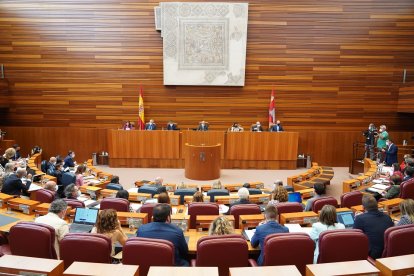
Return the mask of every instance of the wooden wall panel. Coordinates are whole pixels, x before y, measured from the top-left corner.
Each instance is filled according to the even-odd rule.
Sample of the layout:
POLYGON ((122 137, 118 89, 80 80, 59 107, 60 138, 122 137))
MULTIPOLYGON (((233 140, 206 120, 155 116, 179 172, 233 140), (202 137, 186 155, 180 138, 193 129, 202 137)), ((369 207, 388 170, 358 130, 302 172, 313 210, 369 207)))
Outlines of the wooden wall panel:
POLYGON ((398 102, 398 112, 407 113, 414 113, 414 82, 407 85, 408 86, 401 87, 399 91, 398 102))
POLYGON ((8 81, 5 79, 0 79, 0 114, 1 114, 5 113, 7 108, 9 107, 8 88, 8 81))
POLYGON ((402 120, 406 115, 398 114, 396 108, 403 69, 407 68, 409 76, 414 69, 414 1, 410 0, 348 0, 311 1, 307 0, 250 0, 247 50, 246 87, 208 87, 162 86, 162 39, 154 27, 153 7, 160 2, 153 0, 42 0, 1 0, 0 5, 0 62, 5 65, 5 73, 10 85, 9 97, 10 111, 0 124, 12 126, 55 126, 117 128, 123 120, 137 120, 139 83, 143 83, 146 118, 153 118, 161 125, 173 118, 181 128, 193 128, 202 119, 208 120, 213 130, 226 130, 235 120, 246 126, 257 120, 267 122, 270 91, 274 85, 276 96, 277 116, 289 131, 328 130, 353 130, 366 127, 371 121, 387 124, 393 130, 406 131, 414 129, 414 120, 402 120))

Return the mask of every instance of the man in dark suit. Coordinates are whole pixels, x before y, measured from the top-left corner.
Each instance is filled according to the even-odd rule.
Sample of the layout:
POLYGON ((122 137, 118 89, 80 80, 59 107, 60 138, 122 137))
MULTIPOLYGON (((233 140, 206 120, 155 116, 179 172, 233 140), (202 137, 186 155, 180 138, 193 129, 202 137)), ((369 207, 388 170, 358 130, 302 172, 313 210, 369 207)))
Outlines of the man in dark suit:
POLYGON ((229 211, 228 209, 227 215, 230 215, 230 211, 232 207, 237 205, 244 204, 251 204, 251 202, 249 200, 249 192, 247 188, 243 187, 238 190, 238 194, 239 200, 236 201, 230 204, 229 211))
POLYGON ((175 266, 189 266, 187 259, 188 251, 188 246, 184 237, 183 231, 174 225, 170 224, 171 220, 171 209, 170 205, 166 204, 159 204, 154 207, 153 212, 153 222, 143 225, 138 229, 137 233, 137 237, 151 238, 158 239, 168 240, 174 244, 175 252, 175 266))
POLYGON ((256 227, 256 231, 251 240, 251 245, 256 248, 260 243, 261 252, 259 257, 257 261, 259 266, 263 264, 264 242, 265 239, 268 235, 276 233, 288 233, 289 229, 286 227, 281 225, 277 222, 278 212, 274 205, 268 205, 265 210, 264 215, 265 213, 265 223, 260 225, 256 227))
POLYGON ((153 119, 151 119, 145 126, 145 130, 156 130, 157 126, 156 128, 156 124, 155 124, 153 119))
POLYGON ((278 119, 276 122, 276 124, 272 125, 271 129, 270 127, 270 132, 283 132, 284 130, 278 119))
POLYGON ((381 150, 386 153, 385 162, 387 166, 392 166, 392 164, 397 163, 398 163, 398 156, 397 158, 398 151, 398 147, 391 141, 393 140, 388 139, 386 142, 386 148, 381 150))
POLYGON ((66 169, 68 167, 74 167, 76 166, 76 162, 74 161, 75 153, 74 151, 70 150, 67 157, 65 157, 64 161, 64 165, 62 166, 66 169))
POLYGON ((177 124, 172 121, 169 121, 167 125, 167 130, 177 130, 177 124))
POLYGON ((16 153, 15 154, 11 159, 14 161, 16 161, 20 159, 21 157, 20 150, 20 146, 18 144, 14 144, 13 147, 14 148, 16 153))
POLYGON ((11 174, 6 180, 3 185, 1 192, 9 195, 14 195, 19 196, 22 194, 27 195, 27 192, 31 183, 31 175, 27 175, 26 169, 22 168, 18 168, 16 172, 16 173, 11 174))
POLYGON ((198 128, 196 129, 199 131, 207 131, 208 129, 208 123, 204 121, 201 121, 199 124, 198 128))
POLYGON ((363 195, 362 203, 365 213, 356 216, 353 228, 362 230, 368 238, 369 242, 369 256, 375 259, 381 257, 384 246, 384 231, 390 227, 394 226, 394 224, 389 216, 378 210, 378 205, 376 199, 371 195, 363 195))
POLYGON ((257 120, 256 124, 252 125, 251 130, 253 132, 262 132, 263 130, 263 129, 260 122, 258 121, 257 120))

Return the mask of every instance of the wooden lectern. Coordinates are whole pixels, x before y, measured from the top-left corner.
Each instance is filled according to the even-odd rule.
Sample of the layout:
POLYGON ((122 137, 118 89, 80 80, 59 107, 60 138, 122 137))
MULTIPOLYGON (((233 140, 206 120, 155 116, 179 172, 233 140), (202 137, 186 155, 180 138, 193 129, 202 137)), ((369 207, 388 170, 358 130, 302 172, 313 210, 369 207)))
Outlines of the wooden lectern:
POLYGON ((194 180, 207 180, 218 179, 220 176, 220 169, 221 165, 220 162, 221 144, 211 146, 197 145, 191 145, 187 143, 185 145, 185 177, 194 180))

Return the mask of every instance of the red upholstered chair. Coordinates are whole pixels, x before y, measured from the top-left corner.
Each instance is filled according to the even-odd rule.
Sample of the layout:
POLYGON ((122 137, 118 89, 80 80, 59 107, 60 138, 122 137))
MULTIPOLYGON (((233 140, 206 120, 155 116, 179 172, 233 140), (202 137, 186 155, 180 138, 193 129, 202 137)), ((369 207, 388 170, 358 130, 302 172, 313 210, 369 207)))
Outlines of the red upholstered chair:
POLYGON ((121 198, 109 198, 107 197, 102 200, 100 204, 100 210, 111 209, 113 209, 117 211, 118 212, 129 212, 129 202, 127 199, 121 198))
POLYGON ((38 201, 42 203, 51 203, 55 198, 55 194, 51 191, 45 189, 41 189, 36 191, 36 201, 38 201))
POLYGON ((319 250, 318 263, 324 263, 348 261, 365 260, 368 258, 369 246, 368 238, 361 230, 357 229, 343 229, 339 230, 331 230, 323 232, 320 234, 318 242, 319 246, 319 250))
POLYGON ((45 258, 50 259, 57 259, 57 257, 54 245, 55 241, 55 229, 48 225, 32 222, 20 222, 10 228, 9 240, 10 250, 12 255, 17 255, 29 257, 45 258))
POLYGON ((111 263, 111 259, 112 243, 110 238, 105 236, 101 234, 83 233, 68 233, 60 242, 60 259, 64 261, 65 269, 70 266, 73 262, 77 261, 82 262, 105 263, 111 263))
POLYGON ((295 202, 285 202, 277 204, 276 209, 278 210, 279 218, 279 223, 280 221, 280 215, 283 213, 290 213, 299 212, 303 212, 303 207, 301 203, 295 202))
POLYGON ((306 233, 278 233, 269 235, 265 238, 264 245, 264 253, 263 266, 295 265, 302 274, 305 275, 306 267, 307 264, 312 264, 314 255, 315 243, 306 233))
POLYGON ((315 200, 312 204, 312 211, 316 213, 317 213, 326 205, 331 205, 335 207, 336 208, 338 207, 338 203, 336 199, 333 197, 323 197, 315 200))
POLYGON ((158 203, 146 203, 142 205, 140 209, 140 213, 147 213, 148 215, 148 222, 149 224, 152 220, 152 217, 153 209, 157 204, 158 203))
POLYGON ((145 276, 147 275, 150 266, 174 266, 175 262, 174 257, 175 252, 174 249, 174 245, 170 241, 158 239, 154 239, 133 237, 128 239, 123 247, 123 256, 122 263, 128 265, 139 265, 139 274, 145 276))
POLYGON ((188 228, 195 229, 196 227, 196 219, 197 215, 219 215, 219 208, 218 204, 214 203, 202 202, 197 202, 193 203, 190 203, 188 207, 188 213, 190 216, 190 227, 188 228))
POLYGON ((414 254, 414 224, 406 225, 392 227, 387 229, 384 234, 384 249, 382 257, 390 257, 403 255, 414 254))
POLYGON ((345 193, 341 195, 340 200, 342 209, 343 208, 350 208, 353 206, 361 205, 362 204, 362 200, 363 194, 359 191, 353 191, 351 192, 345 193))
POLYGON ((400 186, 400 193, 399 197, 405 199, 406 199, 410 198, 414 200, 414 177, 410 179, 401 183, 400 186))
POLYGON ((68 205, 69 206, 73 209, 78 208, 85 208, 85 206, 84 202, 74 199, 64 199, 64 200, 68 205))
POLYGON ((192 261, 191 265, 199 267, 218 267, 220 276, 229 276, 229 267, 239 267, 256 266, 256 261, 248 259, 248 248, 246 240, 240 235, 223 235, 219 236, 206 236, 199 239, 197 243, 197 254, 196 259, 192 261))
POLYGON ((236 229, 239 229, 239 216, 241 215, 260 214, 261 214, 261 212, 260 207, 256 204, 239 204, 241 205, 236 205, 230 208, 230 215, 233 215, 235 219, 234 223, 236 224, 234 225, 236 229))

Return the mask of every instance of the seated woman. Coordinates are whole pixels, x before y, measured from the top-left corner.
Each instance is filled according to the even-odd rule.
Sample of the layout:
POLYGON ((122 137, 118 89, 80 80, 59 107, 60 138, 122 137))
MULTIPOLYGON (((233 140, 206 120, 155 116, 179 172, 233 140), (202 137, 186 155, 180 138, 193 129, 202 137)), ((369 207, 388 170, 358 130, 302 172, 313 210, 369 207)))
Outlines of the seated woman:
POLYGON ((170 198, 167 192, 163 192, 159 194, 158 197, 158 203, 163 203, 170 204, 170 198))
POLYGON ((128 238, 123 231, 120 223, 117 217, 117 212, 113 209, 106 209, 100 211, 97 219, 96 226, 92 229, 91 233, 97 233, 102 234, 110 238, 112 242, 112 251, 111 256, 115 255, 119 252, 115 252, 115 245, 118 241, 123 247, 128 238))
POLYGON ((311 230, 309 234, 311 238, 315 241, 316 245, 314 253, 314 263, 316 263, 319 254, 318 241, 320 233, 321 233, 328 230, 341 229, 345 229, 345 227, 342 223, 338 223, 337 220, 336 208, 334 206, 330 205, 325 205, 321 210, 319 214, 319 222, 313 224, 311 230))
POLYGON ((192 202, 204 202, 204 196, 202 192, 198 191, 195 193, 194 193, 192 202))
POLYGON ((402 178, 397 174, 393 174, 390 178, 390 188, 386 190, 384 194, 384 198, 388 199, 392 199, 398 197, 400 193, 400 185, 402 181, 402 178))
POLYGON ((86 171, 86 166, 82 165, 79 165, 77 168, 75 173, 76 177, 76 181, 75 185, 79 187, 88 184, 84 182, 83 175, 86 171))
POLYGON ((399 222, 397 224, 398 226, 403 225, 414 224, 414 200, 412 199, 406 199, 400 203, 399 206, 401 213, 401 218, 399 222))
POLYGON ((278 186, 277 185, 272 193, 272 199, 273 200, 269 201, 268 205, 274 205, 275 207, 280 203, 287 202, 288 200, 288 193, 286 189, 282 186, 278 186))
POLYGON ((400 177, 402 180, 403 178, 404 177, 402 171, 401 173, 400 165, 397 163, 395 163, 392 165, 393 169, 393 174, 391 175, 396 175, 400 177))
POLYGON ((68 199, 77 199, 81 194, 78 187, 74 184, 71 184, 67 186, 64 191, 64 196, 68 199))
POLYGON ((221 235, 234 234, 234 229, 232 225, 229 220, 225 217, 224 216, 220 216, 211 222, 209 229, 209 234, 210 236, 215 235, 221 235))

